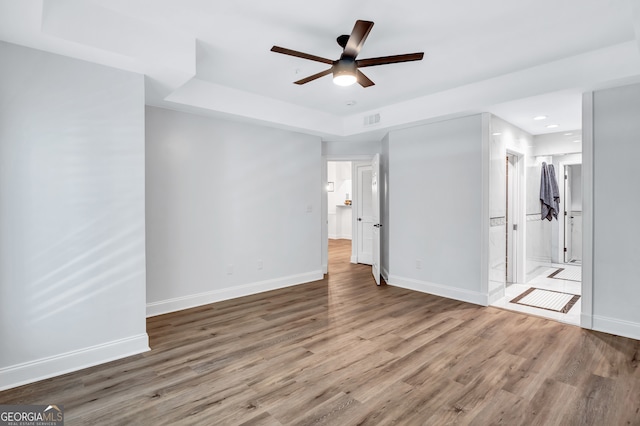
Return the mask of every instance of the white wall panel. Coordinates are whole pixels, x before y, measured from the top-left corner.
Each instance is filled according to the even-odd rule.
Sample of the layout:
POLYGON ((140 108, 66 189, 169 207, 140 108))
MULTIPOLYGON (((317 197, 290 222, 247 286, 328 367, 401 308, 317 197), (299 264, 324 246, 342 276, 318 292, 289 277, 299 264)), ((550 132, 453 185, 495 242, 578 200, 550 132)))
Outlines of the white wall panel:
POLYGON ((204 117, 147 106, 147 260, 148 282, 147 291, 148 311, 151 315, 322 278, 321 253, 321 144, 319 138, 292 132, 204 117))
POLYGON ((146 350, 148 341, 145 330, 144 84, 142 76, 5 43, 0 43, 0 174, 0 372, 0 389, 81 368, 146 350))

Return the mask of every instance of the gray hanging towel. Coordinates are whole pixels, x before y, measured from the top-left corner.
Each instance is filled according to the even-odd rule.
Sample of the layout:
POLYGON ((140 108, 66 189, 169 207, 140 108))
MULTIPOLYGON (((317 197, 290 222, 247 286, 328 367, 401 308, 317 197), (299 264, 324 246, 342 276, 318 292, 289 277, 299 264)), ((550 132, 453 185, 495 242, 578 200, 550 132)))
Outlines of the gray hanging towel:
POLYGON ((540 190, 541 212, 541 218, 542 220, 546 219, 550 221, 555 217, 557 220, 559 209, 559 191, 555 174, 554 165, 547 165, 545 161, 542 164, 540 190))

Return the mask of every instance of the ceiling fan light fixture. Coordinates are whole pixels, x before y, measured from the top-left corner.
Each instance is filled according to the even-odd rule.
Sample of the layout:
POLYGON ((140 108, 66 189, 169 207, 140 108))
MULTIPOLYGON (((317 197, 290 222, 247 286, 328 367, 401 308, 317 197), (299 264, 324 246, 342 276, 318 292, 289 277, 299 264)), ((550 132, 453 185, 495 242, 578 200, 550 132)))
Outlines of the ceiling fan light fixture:
POLYGON ((342 59, 336 63, 333 67, 333 80, 334 84, 341 86, 349 86, 357 82, 356 72, 356 68, 355 61, 342 59))
POLYGON ((353 84, 357 81, 357 79, 354 75, 348 74, 343 74, 339 75, 334 75, 334 76, 333 80, 334 84, 341 86, 349 86, 353 84))

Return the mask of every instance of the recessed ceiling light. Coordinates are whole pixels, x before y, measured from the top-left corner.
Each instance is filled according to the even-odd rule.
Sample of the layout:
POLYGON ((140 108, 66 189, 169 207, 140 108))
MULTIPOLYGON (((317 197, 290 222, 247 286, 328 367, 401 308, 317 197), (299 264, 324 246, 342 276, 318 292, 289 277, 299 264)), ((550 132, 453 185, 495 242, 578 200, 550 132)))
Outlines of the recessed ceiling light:
POLYGON ((570 132, 568 133, 563 134, 566 136, 570 136, 574 134, 570 132))
POLYGON ((580 140, 575 140, 572 142, 576 143, 580 143, 582 141, 580 140))
POLYGON ((502 134, 501 132, 495 132, 491 134, 494 136, 498 136, 502 134))
POLYGON ((556 128, 560 126, 557 124, 549 124, 551 125, 547 125, 546 128, 556 128))
POLYGON ((540 116, 536 116, 532 119, 538 121, 547 119, 548 117, 544 115, 538 115, 540 116))
POLYGON ((347 107, 348 106, 352 106, 356 104, 357 102, 354 100, 350 100, 346 102, 347 107))

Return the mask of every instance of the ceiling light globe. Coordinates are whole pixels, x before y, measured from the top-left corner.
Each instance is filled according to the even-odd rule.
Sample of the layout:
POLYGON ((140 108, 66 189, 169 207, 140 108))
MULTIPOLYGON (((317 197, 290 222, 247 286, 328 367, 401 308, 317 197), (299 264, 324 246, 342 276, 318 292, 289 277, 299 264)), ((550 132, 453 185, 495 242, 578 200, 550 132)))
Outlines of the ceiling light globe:
POLYGON ((355 83, 357 80, 355 76, 350 74, 342 74, 334 76, 333 80, 334 84, 341 86, 349 86, 355 83))

